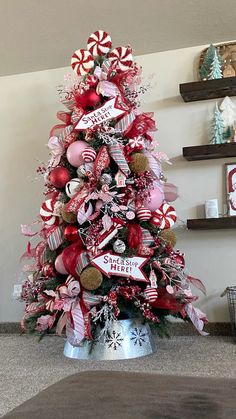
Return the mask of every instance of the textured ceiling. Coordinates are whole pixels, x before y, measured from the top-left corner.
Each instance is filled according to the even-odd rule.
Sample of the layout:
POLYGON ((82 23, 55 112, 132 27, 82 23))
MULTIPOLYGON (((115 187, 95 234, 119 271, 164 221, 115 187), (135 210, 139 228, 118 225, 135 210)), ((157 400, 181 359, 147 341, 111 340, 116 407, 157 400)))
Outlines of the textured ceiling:
POLYGON ((114 46, 131 44, 136 55, 185 47, 231 40, 235 40, 236 8, 236 0, 109 0, 0 0, 0 76, 67 66, 70 62, 70 56, 77 48, 86 48, 86 40, 91 33, 98 29, 104 29, 111 34, 114 46))

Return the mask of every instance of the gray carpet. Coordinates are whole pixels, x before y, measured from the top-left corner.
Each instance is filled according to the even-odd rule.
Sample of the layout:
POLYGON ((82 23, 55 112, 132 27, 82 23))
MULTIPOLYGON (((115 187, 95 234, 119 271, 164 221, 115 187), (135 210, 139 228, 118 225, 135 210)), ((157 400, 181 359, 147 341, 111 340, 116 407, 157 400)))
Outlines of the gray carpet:
POLYGON ((95 362, 70 360, 63 356, 63 350, 64 340, 56 337, 48 337, 39 343, 35 337, 12 335, 0 335, 0 416, 59 380, 77 372, 91 370, 110 370, 138 372, 148 372, 158 374, 172 375, 236 378, 236 345, 230 337, 222 337, 180 336, 169 339, 157 339, 157 352, 152 356, 132 360, 95 362))
POLYGON ((76 374, 66 378, 51 386, 9 413, 5 417, 9 419, 66 419, 86 419, 158 419, 228 419, 235 418, 236 406, 235 396, 236 392, 236 379, 231 379, 165 376, 155 374, 109 371, 90 371, 76 374))

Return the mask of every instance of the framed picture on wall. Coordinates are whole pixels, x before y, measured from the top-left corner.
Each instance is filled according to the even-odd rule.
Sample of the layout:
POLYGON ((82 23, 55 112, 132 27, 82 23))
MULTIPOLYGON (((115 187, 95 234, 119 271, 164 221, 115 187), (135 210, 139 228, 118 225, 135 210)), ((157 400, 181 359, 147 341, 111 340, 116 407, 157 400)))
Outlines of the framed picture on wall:
POLYGON ((224 166, 226 166, 226 187, 227 193, 228 211, 228 215, 232 216, 236 216, 236 162, 231 162, 233 163, 228 163, 224 166))

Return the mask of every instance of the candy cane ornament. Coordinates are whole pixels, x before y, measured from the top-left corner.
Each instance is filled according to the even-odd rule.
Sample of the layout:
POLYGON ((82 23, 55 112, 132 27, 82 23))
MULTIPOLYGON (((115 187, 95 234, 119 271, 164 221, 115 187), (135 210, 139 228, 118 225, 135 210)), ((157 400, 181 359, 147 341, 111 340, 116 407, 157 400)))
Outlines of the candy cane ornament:
POLYGON ((109 61, 111 62, 112 66, 117 67, 119 70, 124 71, 128 70, 132 65, 133 64, 133 60, 132 51, 130 47, 118 47, 111 51, 109 55, 109 61))
POLYGON ((81 76, 87 74, 94 66, 94 61, 93 57, 89 51, 83 49, 79 49, 77 50, 76 50, 71 59, 71 64, 72 68, 78 76, 81 76))
POLYGON ((152 215, 151 223, 160 228, 161 229, 168 229, 172 227, 175 223, 177 219, 176 213, 174 207, 173 207, 166 203, 165 203, 161 205, 161 207, 153 212, 152 215))
POLYGON ((42 219, 43 222, 48 225, 58 225, 60 220, 59 217, 59 216, 54 215, 55 205, 55 204, 52 199, 47 199, 41 206, 40 211, 40 215, 42 219))
POLYGON ((91 34, 87 42, 87 48, 90 53, 95 56, 107 54, 111 48, 112 44, 111 38, 109 34, 107 32, 100 30, 98 30, 91 34))

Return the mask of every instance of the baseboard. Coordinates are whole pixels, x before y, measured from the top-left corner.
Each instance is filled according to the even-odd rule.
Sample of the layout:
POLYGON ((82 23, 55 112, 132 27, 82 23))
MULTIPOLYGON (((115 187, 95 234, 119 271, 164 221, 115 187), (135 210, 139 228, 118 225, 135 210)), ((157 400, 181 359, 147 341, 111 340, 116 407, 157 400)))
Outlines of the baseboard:
MULTIPOLYGON (((223 323, 217 322, 211 322, 206 325, 204 329, 208 333, 213 336, 230 336, 232 332, 230 323, 222 322, 223 323)), ((174 322, 170 327, 170 332, 171 336, 183 336, 194 335, 198 334, 195 328, 191 324, 183 322, 174 322)), ((0 322, 0 334, 21 334, 20 324, 16 322, 0 322)))

